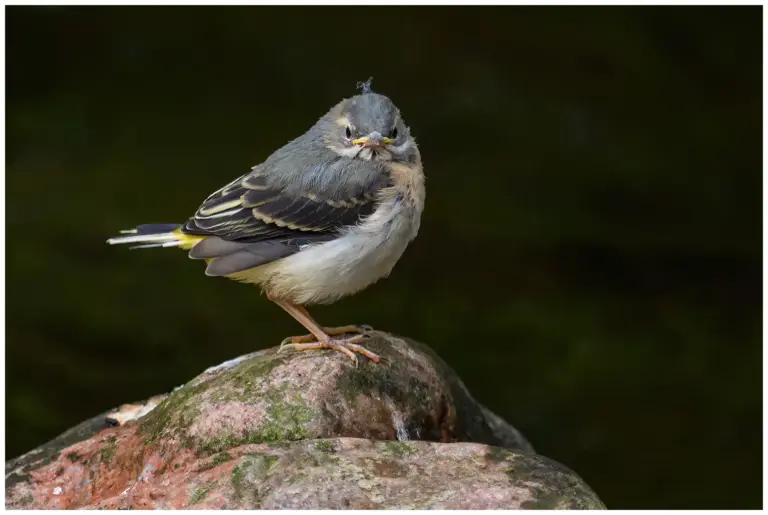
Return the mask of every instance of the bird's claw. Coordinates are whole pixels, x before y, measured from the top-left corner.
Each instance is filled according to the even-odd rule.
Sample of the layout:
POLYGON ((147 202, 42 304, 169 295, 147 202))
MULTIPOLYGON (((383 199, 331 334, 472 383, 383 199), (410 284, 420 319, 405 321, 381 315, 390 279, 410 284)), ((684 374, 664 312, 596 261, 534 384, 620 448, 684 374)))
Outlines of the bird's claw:
POLYGON ((281 353, 285 348, 290 348, 296 351, 328 349, 335 350, 343 353, 355 362, 355 367, 358 367, 359 361, 356 354, 360 354, 373 361, 378 363, 382 358, 376 354, 362 347, 359 343, 370 338, 371 334, 358 334, 358 335, 343 339, 334 339, 330 338, 326 341, 318 341, 313 337, 302 336, 285 338, 281 343, 276 353, 281 353))
MULTIPOLYGON (((357 333, 358 334, 344 341, 355 343, 372 337, 375 330, 372 326, 364 324, 362 325, 352 325, 336 327, 331 327, 323 328, 325 334, 331 337, 357 333)), ((319 342, 315 335, 310 334, 299 336, 293 336, 283 339, 280 345, 280 349, 286 346, 294 344, 301 344, 314 343, 319 342)))

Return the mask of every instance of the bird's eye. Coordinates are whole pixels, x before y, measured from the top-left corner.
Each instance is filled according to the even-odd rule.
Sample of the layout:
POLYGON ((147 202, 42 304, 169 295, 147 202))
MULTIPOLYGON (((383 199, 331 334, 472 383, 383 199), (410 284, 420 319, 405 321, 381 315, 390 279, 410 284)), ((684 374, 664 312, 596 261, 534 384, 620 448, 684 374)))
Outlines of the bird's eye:
POLYGON ((351 129, 348 125, 345 130, 345 135, 347 139, 351 139, 352 135, 351 129))
POLYGON ((392 139, 397 139, 398 135, 398 131, 396 127, 392 130, 391 135, 392 139))

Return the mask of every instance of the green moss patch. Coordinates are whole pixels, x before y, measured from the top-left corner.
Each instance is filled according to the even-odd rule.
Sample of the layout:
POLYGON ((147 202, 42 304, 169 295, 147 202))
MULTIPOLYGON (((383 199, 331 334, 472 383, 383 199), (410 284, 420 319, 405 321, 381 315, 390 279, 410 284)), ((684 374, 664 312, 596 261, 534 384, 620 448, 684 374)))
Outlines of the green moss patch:
POLYGON ((231 476, 231 481, 236 497, 241 498, 247 495, 251 497, 254 502, 254 506, 258 506, 261 499, 265 493, 261 485, 266 479, 270 472, 276 467, 279 457, 274 455, 261 453, 254 453, 243 458, 242 462, 233 469, 231 476))
POLYGON ((203 443, 191 441, 186 431, 200 414, 199 402, 202 395, 208 391, 208 397, 205 402, 224 402, 235 401, 246 402, 258 395, 263 396, 263 389, 260 385, 265 377, 286 358, 272 354, 265 354, 245 361, 209 380, 195 385, 189 384, 175 391, 146 416, 140 427, 140 432, 145 438, 145 444, 151 444, 162 435, 177 437, 187 446, 197 448, 198 452, 205 454, 213 454, 241 444, 303 439, 306 433, 301 425, 308 420, 311 411, 303 407, 281 402, 279 392, 274 392, 271 396, 275 402, 268 412, 270 418, 256 434, 243 436, 237 435, 225 435, 203 443))
POLYGON ((75 452, 71 452, 66 455, 66 458, 70 460, 72 463, 76 463, 82 460, 82 456, 75 452))
POLYGON ((383 454, 399 458, 406 457, 416 454, 418 450, 414 445, 405 442, 395 441, 388 441, 383 444, 384 446, 383 454))
POLYGON ((230 434, 220 436, 200 443, 197 448, 199 455, 211 454, 247 444, 268 443, 277 444, 309 438, 309 433, 305 426, 314 418, 314 411, 302 405, 291 404, 276 400, 267 410, 268 418, 264 420, 256 431, 244 435, 230 434))
POLYGON ((188 427, 200 412, 193 400, 206 389, 206 384, 193 386, 185 386, 175 391, 148 414, 144 418, 139 430, 146 438, 144 443, 148 445, 153 442, 162 434, 167 431, 177 435, 188 427))
POLYGON ((117 440, 116 436, 112 435, 107 438, 104 446, 100 449, 100 453, 101 461, 105 463, 110 463, 116 452, 117 448, 117 440))
POLYGON ((314 442, 314 446, 316 450, 327 453, 334 452, 334 446, 332 441, 326 440, 318 440, 314 442))
POLYGON ((196 489, 190 498, 189 505, 194 505, 199 503, 205 499, 205 498, 213 488, 215 486, 215 482, 210 482, 196 489))
POLYGON ((493 463, 500 463, 505 461, 511 456, 510 452, 502 448, 494 446, 489 446, 486 452, 485 457, 486 460, 493 463))

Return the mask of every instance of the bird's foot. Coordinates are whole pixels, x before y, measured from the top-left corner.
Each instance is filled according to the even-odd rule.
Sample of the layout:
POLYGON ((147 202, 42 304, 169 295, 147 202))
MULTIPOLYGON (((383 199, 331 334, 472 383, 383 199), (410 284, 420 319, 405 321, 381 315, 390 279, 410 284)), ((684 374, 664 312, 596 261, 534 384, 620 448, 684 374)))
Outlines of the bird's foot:
MULTIPOLYGON (((373 327, 366 325, 345 325, 347 326, 331 327, 326 327, 322 328, 324 333, 329 336, 338 336, 346 334, 356 334, 367 337, 373 332, 373 327)), ((299 344, 316 342, 317 338, 312 334, 308 334, 306 335, 289 337, 283 340, 280 347, 290 344, 299 344)))
POLYGON ((281 344, 278 353, 287 348, 291 348, 296 351, 328 349, 335 350, 343 353, 355 362, 356 367, 358 362, 356 354, 360 354, 377 363, 381 361, 381 357, 360 345, 358 343, 369 339, 372 329, 366 326, 345 326, 334 328, 324 328, 329 338, 319 341, 312 335, 298 336, 286 338, 281 344), (335 336, 347 334, 355 332, 361 333, 358 335, 346 338, 333 338, 330 336, 335 336))

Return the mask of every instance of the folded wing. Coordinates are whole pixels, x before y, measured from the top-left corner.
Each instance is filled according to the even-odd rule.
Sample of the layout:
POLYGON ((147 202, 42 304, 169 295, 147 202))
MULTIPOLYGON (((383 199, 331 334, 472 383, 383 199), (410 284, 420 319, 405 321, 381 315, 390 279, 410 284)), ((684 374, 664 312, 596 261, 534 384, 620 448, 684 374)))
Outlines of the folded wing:
POLYGON ((252 268, 296 253, 302 245, 334 239, 342 227, 357 224, 361 218, 373 213, 377 191, 388 184, 388 177, 380 177, 361 188, 357 183, 354 195, 340 195, 338 191, 305 191, 298 193, 269 183, 260 165, 250 172, 210 195, 182 227, 183 233, 208 236, 190 251, 190 258, 208 260, 207 274, 221 276, 252 268))

